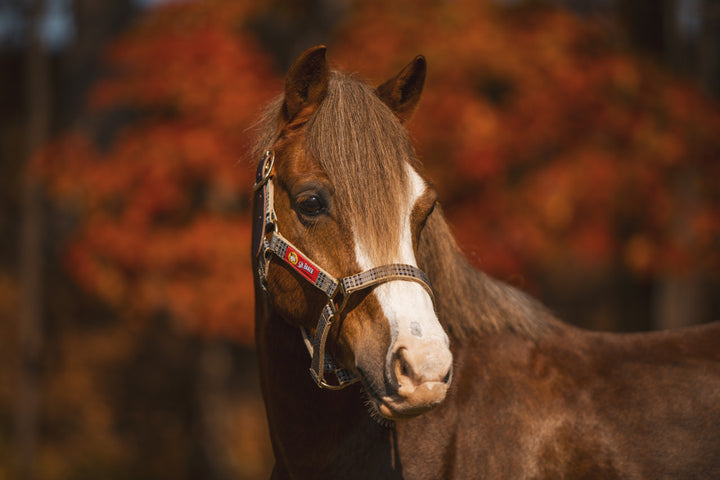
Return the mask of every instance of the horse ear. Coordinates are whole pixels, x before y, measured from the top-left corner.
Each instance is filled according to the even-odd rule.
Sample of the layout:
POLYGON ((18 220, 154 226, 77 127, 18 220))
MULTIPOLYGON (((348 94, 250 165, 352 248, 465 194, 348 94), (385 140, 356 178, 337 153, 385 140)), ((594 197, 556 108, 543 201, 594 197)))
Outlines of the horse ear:
POLYGON ((423 55, 418 55, 415 59, 402 69, 399 74, 384 83, 377 88, 378 95, 383 101, 399 118, 402 123, 406 122, 412 115, 419 101, 423 88, 426 75, 426 61, 423 55))
POLYGON ((329 69, 326 57, 326 47, 321 45, 310 48, 302 53, 291 66, 286 78, 284 106, 285 121, 291 121, 306 107, 319 105, 327 93, 329 73, 329 69))

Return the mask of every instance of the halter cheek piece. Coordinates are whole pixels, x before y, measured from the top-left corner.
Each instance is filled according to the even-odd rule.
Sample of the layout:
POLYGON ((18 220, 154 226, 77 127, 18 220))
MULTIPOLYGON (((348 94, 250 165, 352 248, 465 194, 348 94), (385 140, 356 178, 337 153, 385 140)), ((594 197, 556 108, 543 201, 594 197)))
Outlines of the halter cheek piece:
POLYGON ((417 282, 425 289, 434 303, 434 296, 427 276, 415 266, 404 264, 391 264, 378 267, 339 279, 335 278, 316 264, 279 233, 273 201, 274 191, 272 176, 275 156, 273 151, 268 150, 259 164, 253 189, 256 196, 255 222, 252 249, 256 262, 257 274, 262 288, 267 292, 267 267, 274 256, 288 265, 304 279, 322 291, 327 297, 327 301, 321 312, 314 337, 302 326, 301 333, 311 358, 310 374, 319 387, 334 390, 342 389, 360 379, 351 372, 336 366, 329 354, 325 350, 326 341, 334 318, 342 313, 350 296, 355 292, 383 283, 397 280, 417 282), (337 384, 329 384, 324 377, 326 372, 332 372, 337 379, 337 384))

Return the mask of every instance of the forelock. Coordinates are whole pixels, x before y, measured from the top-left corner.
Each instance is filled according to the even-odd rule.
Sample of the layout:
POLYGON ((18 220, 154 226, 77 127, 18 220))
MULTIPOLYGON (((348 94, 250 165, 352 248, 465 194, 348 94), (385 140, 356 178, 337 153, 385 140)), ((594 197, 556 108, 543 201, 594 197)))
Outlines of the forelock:
POLYGON ((334 189, 334 196, 339 212, 348 216, 353 232, 376 261, 385 262, 392 260, 384 257, 385 252, 391 253, 387 245, 397 245, 400 233, 401 216, 406 209, 409 201, 409 183, 405 167, 406 162, 413 161, 414 156, 406 131, 392 111, 379 99, 373 88, 353 77, 337 72, 332 73, 326 98, 308 124, 306 131, 309 152, 325 171, 334 189))

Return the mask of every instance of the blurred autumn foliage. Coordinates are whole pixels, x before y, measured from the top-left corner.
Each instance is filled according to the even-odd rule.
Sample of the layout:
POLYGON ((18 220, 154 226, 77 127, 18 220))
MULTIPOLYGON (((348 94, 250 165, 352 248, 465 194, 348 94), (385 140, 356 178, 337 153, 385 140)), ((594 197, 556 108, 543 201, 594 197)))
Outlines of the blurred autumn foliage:
MULTIPOLYGON (((461 240, 479 251, 482 267, 504 276, 565 262, 584 264, 619 262, 637 274, 654 274, 717 265, 718 230, 720 217, 718 188, 720 147, 716 135, 720 122, 717 108, 708 106, 705 99, 652 66, 611 45, 600 30, 562 11, 518 12, 512 15, 489 8, 476 8, 468 1, 461 15, 444 3, 428 16, 439 20, 424 29, 420 20, 398 36, 428 54, 433 68, 424 109, 418 113, 415 132, 422 152, 442 193, 461 240)), ((391 41, 379 36, 394 29, 374 22, 372 36, 380 44, 391 41)), ((362 41, 355 38, 354 50, 362 41)))
POLYGON ((199 332, 221 332, 250 341, 252 332, 252 284, 248 256, 250 228, 247 222, 248 189, 252 182, 251 167, 241 162, 251 140, 249 129, 260 106, 280 89, 280 81, 250 35, 239 28, 254 2, 225 2, 170 5, 154 12, 116 42, 108 53, 108 60, 115 74, 98 83, 91 93, 90 106, 96 112, 125 108, 139 116, 133 122, 113 133, 108 145, 99 147, 88 132, 74 132, 58 139, 43 152, 38 164, 56 198, 77 208, 80 215, 79 228, 68 249, 68 268, 82 285, 116 308, 125 309, 135 317, 165 311, 184 328, 199 332))
MULTIPOLYGON (((561 263, 585 266, 613 264, 640 276, 718 268, 720 213, 719 110, 695 90, 647 60, 634 56, 597 24, 559 9, 533 6, 501 8, 487 2, 385 2, 377 0, 354 3, 331 43, 330 56, 336 63, 379 82, 419 52, 429 59, 429 76, 422 106, 410 126, 418 149, 460 238, 482 268, 505 279, 525 275, 561 263)), ((37 162, 56 199, 79 211, 78 229, 68 248, 67 266, 84 288, 135 317, 163 310, 184 328, 202 332, 225 333, 251 342, 252 293, 248 254, 248 195, 252 172, 245 161, 252 132, 248 130, 262 105, 281 90, 281 78, 249 29, 264 9, 254 2, 221 1, 173 4, 156 9, 114 44, 107 57, 114 73, 96 85, 90 97, 93 112, 132 109, 134 121, 112 132, 105 145, 94 142, 92 132, 74 131, 54 141, 37 162)))
MULTIPOLYGON (((28 463, 42 479, 127 478, 267 478, 272 461, 253 360, 253 297, 250 264, 250 188, 256 159, 249 158, 254 122, 266 103, 282 91, 284 70, 295 56, 314 43, 328 44, 330 61, 379 85, 420 53, 428 59, 428 78, 420 107, 407 127, 459 240, 472 262, 489 273, 531 290, 569 320, 594 329, 648 329, 718 318, 720 277, 720 107, 692 83, 669 69, 657 56, 634 49, 642 32, 627 31, 608 15, 576 15, 550 1, 468 0, 302 0, 297 2, 236 0, 163 2, 132 18, 127 1, 74 0, 80 51, 107 25, 92 25, 98 14, 136 19, 102 54, 103 74, 90 88, 84 113, 64 116, 63 130, 32 158, 32 171, 45 187, 46 238, 36 254, 45 256, 46 294, 30 292, 46 309, 35 333, 44 343, 32 355, 15 354, 16 324, 0 321, 0 373, 26 382, 43 401, 26 411, 31 422, 13 427, 16 405, 25 401, 12 382, 0 382, 0 478, 12 478, 28 463), (14 431, 35 430, 25 440, 26 454, 14 431), (656 319, 673 309, 670 323, 656 319)), ((0 259, 0 317, 12 317, 24 288, 13 273, 18 246, 0 259)), ((0 179, 0 203, 13 206, 22 160, 0 179)), ((0 123, 2 153, 23 132, 18 123, 0 123)), ((657 8, 655 0, 639 0, 621 8, 657 8)), ((4 99, 14 97, 0 76, 4 99)))

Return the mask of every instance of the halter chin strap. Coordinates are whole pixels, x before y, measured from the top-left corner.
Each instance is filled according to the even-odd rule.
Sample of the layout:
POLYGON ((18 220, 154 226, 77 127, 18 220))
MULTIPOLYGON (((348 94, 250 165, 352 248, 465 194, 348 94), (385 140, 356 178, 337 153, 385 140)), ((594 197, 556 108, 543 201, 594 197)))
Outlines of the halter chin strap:
POLYGON ((253 241, 253 253, 256 257, 257 273, 262 288, 267 292, 267 270, 270 260, 274 257, 286 263, 304 279, 316 287, 327 296, 327 301, 321 313, 313 338, 305 327, 300 328, 303 339, 311 358, 310 374, 319 387, 334 390, 341 389, 360 380, 351 371, 337 367, 326 350, 326 341, 331 328, 333 319, 343 312, 351 295, 356 292, 383 283, 397 280, 417 282, 425 289, 434 303, 434 298, 428 277, 415 266, 404 264, 390 264, 370 269, 360 273, 337 279, 316 264, 279 233, 273 202, 274 193, 272 179, 272 173, 274 162, 274 152, 268 149, 258 167, 254 189, 256 196, 256 205, 253 241), (327 372, 333 373, 337 379, 337 384, 329 384, 324 377, 327 372))

